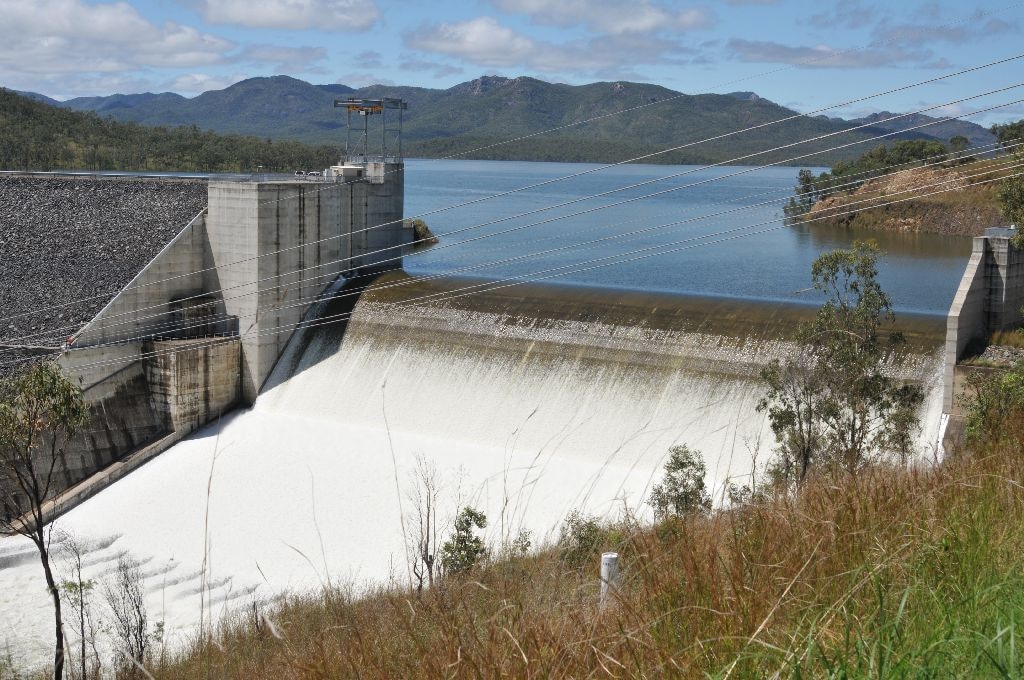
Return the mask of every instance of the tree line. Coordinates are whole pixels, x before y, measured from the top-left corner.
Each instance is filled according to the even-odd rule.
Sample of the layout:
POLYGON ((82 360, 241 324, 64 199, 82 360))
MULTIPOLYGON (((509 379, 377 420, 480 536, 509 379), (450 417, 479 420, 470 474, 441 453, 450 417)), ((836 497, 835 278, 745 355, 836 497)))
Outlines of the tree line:
POLYGON ((118 122, 95 114, 64 110, 0 88, 0 169, 33 171, 58 169, 95 170, 216 172, 291 171, 295 169, 321 169, 338 161, 340 149, 327 145, 314 146, 292 141, 278 141, 249 136, 219 134, 193 126, 153 127, 127 122, 118 122))
POLYGON ((895 142, 890 146, 880 144, 851 162, 840 161, 829 170, 816 175, 810 169, 801 169, 798 174, 798 183, 794 190, 794 195, 784 208, 785 214, 791 217, 799 216, 809 211, 816 202, 832 195, 838 191, 852 191, 870 179, 890 172, 893 168, 917 162, 942 162, 948 158, 949 150, 942 142, 921 140, 904 140, 895 142))

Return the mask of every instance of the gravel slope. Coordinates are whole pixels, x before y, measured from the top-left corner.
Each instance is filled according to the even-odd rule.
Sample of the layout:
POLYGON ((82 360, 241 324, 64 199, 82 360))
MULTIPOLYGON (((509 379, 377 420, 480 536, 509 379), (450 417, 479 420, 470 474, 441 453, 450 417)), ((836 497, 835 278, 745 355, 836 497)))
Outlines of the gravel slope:
POLYGON ((207 205, 206 180, 74 177, 0 176, 0 344, 55 346, 92 317, 158 253, 161 248, 207 205), (86 297, 85 301, 53 308, 86 297))

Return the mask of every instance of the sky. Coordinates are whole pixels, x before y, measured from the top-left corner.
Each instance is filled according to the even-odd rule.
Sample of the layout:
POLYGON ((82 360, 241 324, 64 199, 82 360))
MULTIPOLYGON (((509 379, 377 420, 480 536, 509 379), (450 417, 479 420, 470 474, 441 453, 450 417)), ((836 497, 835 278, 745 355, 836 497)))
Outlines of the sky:
MULTIPOLYGON (((1024 59, 861 103, 825 109, 832 105, 1023 53, 1024 3, 1001 0, 960 1, 790 0, 718 0, 711 2, 647 0, 257 0, 0 0, 0 86, 37 92, 59 99, 81 96, 171 91, 190 96, 252 77, 285 74, 314 83, 341 83, 355 87, 376 83, 445 88, 483 75, 526 76, 571 84, 623 80, 649 82, 687 93, 750 91, 797 110, 852 117, 880 110, 907 112, 1024 81, 1024 59)), ((959 114, 1024 98, 1024 88, 944 108, 940 112, 959 114)), ((1024 117, 1024 105, 1015 104, 971 118, 985 125, 1024 117)))

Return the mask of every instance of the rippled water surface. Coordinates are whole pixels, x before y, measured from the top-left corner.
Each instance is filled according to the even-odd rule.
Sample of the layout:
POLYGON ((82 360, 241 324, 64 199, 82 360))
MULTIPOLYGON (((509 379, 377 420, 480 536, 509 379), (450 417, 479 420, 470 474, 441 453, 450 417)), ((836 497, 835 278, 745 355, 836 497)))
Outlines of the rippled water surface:
MULTIPOLYGON (((629 165, 612 168, 427 216, 426 221, 442 240, 441 245, 406 257, 405 268, 412 273, 462 273, 480 276, 529 278, 560 282, 759 299, 817 302, 818 298, 808 289, 810 264, 823 251, 848 245, 853 239, 874 238, 885 252, 880 279, 899 310, 943 314, 947 311, 971 250, 970 238, 917 234, 867 233, 816 226, 783 226, 781 208, 796 181, 797 168, 766 168, 629 165)), ((406 215, 410 217, 600 167, 594 165, 526 162, 408 160, 406 167, 406 215)))

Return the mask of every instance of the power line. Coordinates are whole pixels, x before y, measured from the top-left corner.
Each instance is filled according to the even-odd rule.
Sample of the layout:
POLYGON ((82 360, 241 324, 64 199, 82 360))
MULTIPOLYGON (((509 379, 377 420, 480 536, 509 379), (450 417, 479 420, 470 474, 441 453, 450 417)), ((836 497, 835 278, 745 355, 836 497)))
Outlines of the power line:
MULTIPOLYGON (((816 115, 829 110, 862 102, 879 97, 971 73, 1024 58, 1022 53, 951 73, 836 104, 810 112, 796 115, 669 148, 616 163, 600 166, 576 173, 423 213, 413 217, 375 225, 343 235, 329 237, 298 246, 293 246, 227 263, 150 282, 137 287, 155 285, 204 272, 242 264, 265 257, 399 223, 405 219, 416 219, 533 189, 652 157, 784 122, 816 115)), ((705 166, 701 169, 731 164, 765 154, 851 132, 906 117, 914 114, 903 114, 886 119, 823 135, 705 166)), ((119 291, 105 294, 99 294, 6 317, 0 317, 1 322, 46 311, 63 308, 86 301, 104 298, 119 291)), ((955 101, 914 112, 920 113, 986 96, 1018 86, 992 91, 974 97, 955 101)), ((336 190, 349 183, 345 181, 316 191, 336 190)), ((263 204, 292 200, 301 195, 269 200, 263 204)), ((544 209, 554 209, 567 204, 558 204, 544 209)), ((823 150, 806 156, 818 155, 830 150, 823 150)), ((644 185, 641 183, 621 190, 644 185)), ((660 179, 670 179, 678 175, 660 179)))
MULTIPOLYGON (((592 208, 586 210, 533 223, 510 228, 505 230, 450 243, 443 244, 432 249, 434 251, 503 235, 513 232, 565 219, 569 219, 575 217, 605 209, 610 208, 683 189, 729 178, 739 174, 743 174, 749 172, 760 169, 756 167, 747 169, 728 175, 712 178, 695 183, 680 186, 654 193, 603 206, 592 208)), ((284 274, 269 276, 259 280, 257 282, 288 276, 292 274, 313 269, 321 269, 340 262, 344 262, 347 258, 342 259, 302 268, 290 271, 284 274)), ((337 278, 337 272, 332 272, 296 281, 292 281, 279 284, 266 290, 273 290, 277 288, 298 285, 302 285, 320 278, 328 277, 337 278)), ((102 324, 101 327, 107 329, 118 326, 135 324, 150 318, 156 318, 165 316, 165 311, 140 318, 135 317, 127 321, 115 324, 102 324)), ((760 204, 736 208, 721 212, 695 218, 691 221, 696 221, 700 219, 707 219, 742 210, 764 205, 772 202, 768 201, 760 204)), ((138 311, 144 311, 148 309, 164 308, 165 304, 154 305, 136 310, 115 315, 108 317, 103 321, 125 316, 131 316, 138 311)), ((864 143, 872 141, 897 134, 897 132, 891 132, 876 137, 851 143, 837 147, 832 147, 832 149, 843 148, 855 144, 864 143)), ((962 117, 968 118, 987 111, 1006 106, 1012 105, 1019 102, 1010 102, 998 105, 970 113, 962 117)), ((234 315, 222 314, 205 320, 204 324, 226 319, 233 318, 234 315)), ((46 335, 59 329, 51 329, 19 338, 24 339, 46 335)), ((937 120, 922 124, 908 129, 909 130, 917 129, 943 122, 942 118, 937 120)), ((204 298, 209 296, 211 292, 206 292, 185 298, 184 300, 204 298)), ((281 309, 282 305, 271 305, 273 306, 259 308, 257 311, 272 311, 276 309, 281 309)), ((220 292, 234 288, 244 287, 253 285, 254 281, 249 283, 241 284, 220 290, 220 292)), ((222 301, 238 299, 252 295, 253 293, 248 293, 228 298, 222 301)), ((161 328, 152 326, 147 329, 147 335, 156 333, 161 328)), ((215 301, 195 306, 212 306, 220 304, 221 301, 215 301)), ((469 230, 475 227, 468 227, 445 235, 447 236, 469 230)), ((391 249, 385 248, 369 253, 372 254, 378 253, 391 249)), ((912 161, 909 163, 917 167, 922 167, 922 165, 918 165, 919 161, 912 161)), ((382 261, 385 262, 400 259, 401 256, 382 261)), ((831 188, 836 189, 841 188, 846 185, 837 185, 831 188)), ((286 307, 298 306, 295 301, 286 307)), ((485 263, 471 268, 478 268, 482 266, 487 266, 487 263, 485 263)), ((1001 145, 992 150, 1002 150, 1001 145)), ((865 173, 859 173, 851 176, 855 177, 865 173)), ((319 297, 319 292, 311 298, 319 297)), ((308 299, 301 296, 299 300, 308 299)), ((775 164, 770 164, 762 167, 768 167, 775 164)), ((1 355, 5 350, 0 350, 1 355)), ((791 159, 779 162, 787 162, 791 159)), ((853 184, 857 182, 851 182, 848 184, 853 184)), ((16 351, 12 349, 6 351, 16 351)), ((422 253, 427 251, 418 251, 422 253)), ((874 171, 866 171, 869 173, 874 171)))
MULTIPOLYGON (((785 220, 774 219, 713 234, 701 235, 673 243, 663 244, 543 270, 525 275, 484 282, 453 290, 423 296, 391 305, 399 308, 420 306, 421 301, 445 302, 462 297, 489 292, 527 283, 531 283, 610 266, 726 242, 779 230, 788 226, 785 220), (755 231, 745 231, 782 221, 782 224, 755 231), (719 236, 717 240, 692 243, 719 236)), ((301 321, 231 336, 241 338, 278 334, 284 330, 302 330, 338 322, 351 318, 354 312, 346 312, 309 321, 301 321)), ((225 341, 222 336, 208 343, 196 342, 187 347, 146 352, 127 358, 110 359, 76 365, 76 369, 115 365, 209 346, 225 341)), ((824 216, 802 219, 803 223, 816 222, 906 202, 957 190, 956 187, 923 194, 915 194, 899 200, 892 200, 849 211, 833 212, 824 216)), ((109 343, 68 350, 72 353, 120 345, 124 343, 109 343)), ((1005 179, 1001 177, 974 182, 973 187, 1005 179)), ((9 366, 34 358, 9 362, 2 365, 9 366)), ((1008 177, 1024 176, 1020 171, 1008 177)))
MULTIPOLYGON (((700 215, 662 225, 654 226, 627 232, 622 232, 582 242, 575 242, 547 250, 464 266, 431 275, 417 277, 386 286, 410 285, 423 281, 513 262, 537 256, 544 256, 567 250, 638 235, 661 229, 710 219, 775 204, 777 200, 770 200, 757 203, 740 206, 712 213, 700 215)), ((214 322, 234 318, 233 315, 221 314, 191 325, 175 322, 146 328, 144 334, 123 339, 127 342, 149 337, 159 337, 162 331, 168 333, 206 326, 214 322)), ((312 296, 302 297, 284 304, 274 304, 257 308, 256 312, 270 312, 309 304, 315 300, 332 299, 357 294, 349 292, 330 295, 325 298, 322 292, 312 296)), ((955 182, 989 174, 1005 168, 1012 163, 1012 158, 988 167, 982 172, 975 175, 959 176, 936 184, 955 182)), ((102 325, 104 330, 134 323, 138 320, 130 320, 114 324, 102 325)), ((858 183, 850 182, 832 187, 838 189, 858 183)), ((303 282, 334 275, 326 274, 312 277, 303 282)), ((940 163, 918 165, 914 168, 931 167, 940 163)), ((159 318, 166 314, 160 313, 145 318, 159 318)), ((251 296, 255 293, 247 293, 231 299, 251 296)), ((904 171, 885 174, 892 176, 900 175, 904 171)), ((459 242, 447 245, 453 246, 466 242, 459 242)), ((211 306, 216 303, 203 303, 211 306)), ((296 284, 292 282, 281 286, 296 284)), ((84 344, 84 348, 93 346, 84 344)), ((486 238, 492 235, 477 238, 486 238)))
MULTIPOLYGON (((504 230, 438 246, 431 250, 436 250, 473 242, 514 232, 537 226, 584 215, 610 208, 617 207, 649 198, 726 179, 794 160, 805 158, 825 151, 821 151, 794 157, 786 160, 760 166, 752 167, 728 174, 695 182, 624 200, 619 202, 587 209, 573 213, 514 227, 504 230)), ((541 209, 527 212, 450 232, 447 236, 498 223, 545 211, 541 209)), ((890 132, 878 136, 833 147, 826 151, 840 149, 889 137, 900 133, 890 132)), ((619 192, 623 189, 617 189, 599 194, 593 194, 559 204, 562 206, 581 202, 595 197, 619 192)), ((968 117, 996 109, 1020 103, 1024 100, 1016 100, 976 111, 964 117, 968 117)), ((636 184, 626 188, 633 188, 653 183, 678 176, 691 174, 694 170, 689 170, 681 173, 636 184)), ((263 280, 277 278, 308 269, 329 266, 335 262, 340 262, 344 259, 300 269, 284 274, 267 277, 263 280)), ((943 122, 944 118, 932 121, 909 128, 903 131, 918 129, 943 122)), ((271 290, 284 286, 291 286, 313 280, 318 277, 311 279, 280 284, 269 289, 271 290)), ((965 101, 985 96, 991 93, 985 93, 958 100, 965 101)), ((210 293, 205 292, 185 299, 193 299, 207 297, 210 293)), ((392 248, 383 248, 368 254, 376 254, 392 248)), ((900 116, 903 117, 916 115, 917 111, 900 116)), ((1020 87, 1023 83, 1002 89, 1012 89, 1016 87, 1020 87)), ((400 259, 401 255, 382 262, 400 259)), ((929 108, 937 108, 949 105, 948 103, 929 108)), ((253 281, 242 285, 251 286, 253 281)), ((236 299, 244 296, 237 296, 229 299, 236 299)), ((219 304, 214 302, 209 305, 219 304)))

